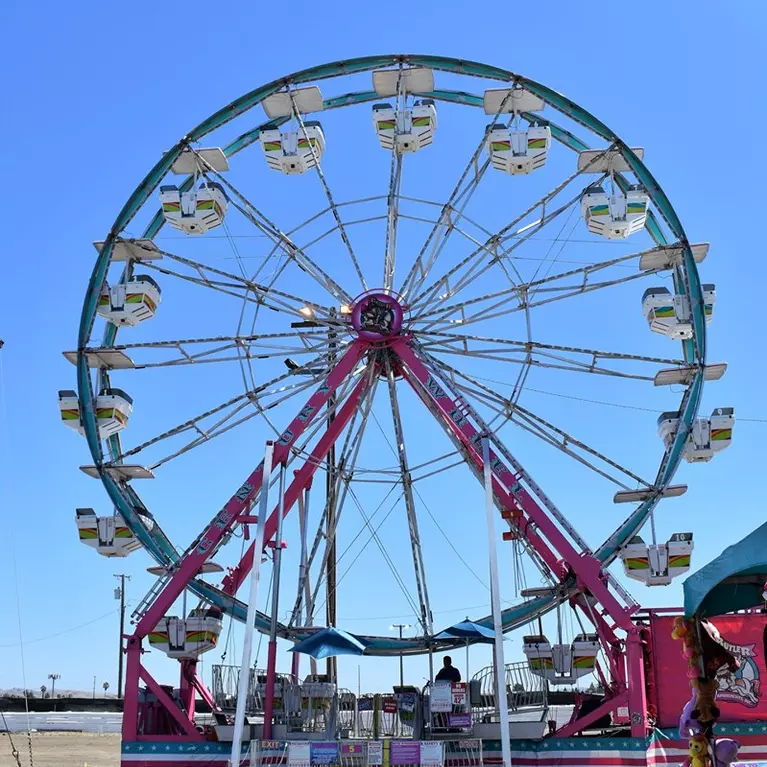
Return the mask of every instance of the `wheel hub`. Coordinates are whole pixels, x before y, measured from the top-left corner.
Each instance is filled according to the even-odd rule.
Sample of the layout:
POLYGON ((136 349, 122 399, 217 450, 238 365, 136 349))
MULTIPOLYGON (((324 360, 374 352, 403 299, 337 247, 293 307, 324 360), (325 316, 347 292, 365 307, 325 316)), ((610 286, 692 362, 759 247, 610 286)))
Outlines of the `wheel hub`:
POLYGON ((400 334, 403 324, 404 311, 398 299, 390 294, 379 291, 371 291, 358 298, 352 306, 351 315, 352 326, 360 338, 373 342, 387 340, 400 334))

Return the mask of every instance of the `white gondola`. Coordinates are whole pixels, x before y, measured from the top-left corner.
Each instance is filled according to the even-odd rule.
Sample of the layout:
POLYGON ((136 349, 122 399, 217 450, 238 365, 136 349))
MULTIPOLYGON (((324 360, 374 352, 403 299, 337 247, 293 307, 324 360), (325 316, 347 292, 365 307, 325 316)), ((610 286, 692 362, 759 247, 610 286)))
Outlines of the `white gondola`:
POLYGON ((559 644, 551 645, 546 637, 542 635, 523 636, 523 651, 527 658, 530 671, 546 680, 552 685, 570 684, 594 671, 597 656, 601 647, 596 634, 578 634, 571 644, 559 644))
POLYGON ((649 197, 645 190, 640 186, 631 186, 624 195, 618 188, 609 196, 601 186, 591 185, 584 192, 581 198, 581 212, 589 231, 609 239, 624 239, 643 228, 646 221, 649 197))
POLYGON ((413 107, 397 110, 390 104, 377 104, 373 106, 373 123, 382 147, 390 151, 396 145, 397 153, 410 153, 415 152, 432 143, 437 124, 437 115, 434 103, 431 99, 415 100, 413 107))
POLYGON ((487 130, 486 146, 494 168, 513 175, 526 175, 541 167, 546 163, 548 151, 551 143, 551 129, 547 126, 531 126, 526 130, 515 130, 506 126, 490 125, 487 130))
MULTIPOLYGON (((676 340, 692 338, 692 318, 689 297, 682 295, 672 295, 668 288, 662 287, 649 288, 644 292, 642 300, 643 312, 651 330, 676 340)), ((703 284, 702 289, 706 322, 711 322, 716 296, 715 284, 703 284)))
MULTIPOLYGON (((100 439, 105 439, 125 428, 133 408, 133 402, 131 397, 121 389, 113 388, 106 388, 101 390, 96 400, 96 415, 98 427, 98 435, 100 439)), ((72 390, 60 390, 58 393, 61 418, 64 424, 80 433, 84 434, 77 394, 72 390)))
POLYGON ((281 131, 277 129, 263 131, 260 135, 260 142, 268 164, 273 170, 280 171, 286 174, 300 174, 314 167, 321 158, 325 150, 325 137, 320 123, 316 121, 305 121, 305 135, 302 129, 287 131, 281 131))
POLYGON ((199 187, 183 192, 175 185, 164 185, 159 188, 163 214, 169 225, 189 235, 200 235, 220 225, 223 221, 228 205, 226 193, 221 185, 215 182, 204 181, 199 187))
MULTIPOLYGON (((709 417, 703 417, 695 419, 684 449, 684 458, 689 462, 705 462, 711 460, 714 454, 723 450, 730 446, 732 439, 732 431, 734 423, 734 408, 716 408, 709 417)), ((679 412, 675 411, 661 413, 658 419, 658 433, 668 448, 675 438, 679 424, 679 412)))
POLYGON ((120 326, 134 326, 153 317, 161 300, 161 291, 159 286, 152 277, 145 275, 137 275, 126 283, 121 283, 111 286, 105 285, 102 289, 98 306, 98 314, 112 324, 120 326))
POLYGON ((690 569, 691 557, 694 546, 692 533, 674 533, 666 544, 646 544, 640 536, 633 537, 620 553, 626 576, 650 586, 667 585, 675 578, 685 573, 690 569))
MULTIPOLYGON (((97 516, 93 509, 87 508, 78 508, 76 512, 76 523, 81 543, 93 548, 100 554, 107 557, 124 557, 133 551, 141 547, 141 544, 128 527, 120 513, 109 516, 97 516)), ((147 517, 144 523, 151 529, 154 523, 147 517)))
POLYGON ((222 613, 217 609, 212 607, 192 610, 186 619, 175 616, 168 616, 161 619, 149 635, 149 642, 152 647, 166 653, 169 657, 179 659, 196 659, 203 653, 216 647, 222 628, 222 613))

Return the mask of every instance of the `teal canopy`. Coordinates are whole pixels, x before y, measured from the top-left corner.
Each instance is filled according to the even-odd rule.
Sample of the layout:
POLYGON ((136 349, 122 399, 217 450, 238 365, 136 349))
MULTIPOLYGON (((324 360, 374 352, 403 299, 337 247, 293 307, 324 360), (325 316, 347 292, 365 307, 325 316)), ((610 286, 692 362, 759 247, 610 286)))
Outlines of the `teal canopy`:
POLYGON ((685 616, 708 617, 763 605, 764 601, 762 594, 767 577, 767 522, 743 539, 724 550, 719 556, 688 578, 683 584, 685 616))

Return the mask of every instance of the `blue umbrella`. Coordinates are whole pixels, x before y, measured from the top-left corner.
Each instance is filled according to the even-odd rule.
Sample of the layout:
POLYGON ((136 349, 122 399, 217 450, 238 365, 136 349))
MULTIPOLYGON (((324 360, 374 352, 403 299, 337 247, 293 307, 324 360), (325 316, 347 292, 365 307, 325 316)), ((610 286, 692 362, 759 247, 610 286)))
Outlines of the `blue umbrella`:
POLYGON ((494 643, 495 633, 492 629, 477 623, 471 621, 467 618, 463 621, 458 623, 437 634, 435 638, 444 640, 455 639, 464 639, 466 643, 466 679, 469 679, 469 646, 470 642, 487 643, 494 643))
POLYGON ((297 643, 290 651, 309 655, 318 659, 341 655, 362 655, 365 649, 364 641, 350 633, 333 627, 328 627, 316 633, 297 643))

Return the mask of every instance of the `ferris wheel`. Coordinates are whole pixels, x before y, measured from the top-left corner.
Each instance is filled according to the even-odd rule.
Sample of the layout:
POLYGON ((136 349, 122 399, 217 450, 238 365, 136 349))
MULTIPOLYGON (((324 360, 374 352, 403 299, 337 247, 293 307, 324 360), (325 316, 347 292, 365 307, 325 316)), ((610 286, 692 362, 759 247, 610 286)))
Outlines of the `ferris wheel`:
MULTIPOLYGON (((309 626, 336 625, 341 535, 355 505, 372 541, 390 507, 402 515, 412 570, 408 577, 418 637, 365 636, 367 655, 417 654, 450 644, 437 642, 423 519, 430 491, 444 505, 444 486, 484 476, 483 439, 488 439, 493 492, 511 556, 522 558, 537 582, 503 613, 503 631, 525 626, 546 613, 571 607, 590 628, 568 642, 528 633, 523 646, 533 672, 558 685, 595 671, 600 651, 617 702, 644 717, 644 691, 628 690, 627 669, 641 664, 635 602, 610 564, 621 558, 624 575, 650 586, 667 584, 690 567, 692 534, 655 535, 665 523, 657 504, 687 490, 673 480, 681 462, 705 462, 730 444, 734 419, 732 407, 700 415, 703 383, 723 376, 725 364, 706 364, 706 334, 717 292, 697 274, 709 246, 690 243, 672 205, 644 163, 644 150, 626 143, 589 112, 544 85, 496 67, 437 56, 395 55, 354 59, 304 70, 259 87, 213 114, 166 152, 129 198, 97 252, 82 311, 77 350, 64 354, 77 366, 77 389, 59 392, 62 420, 85 437, 92 459, 80 469, 103 483, 114 514, 77 509, 79 539, 105 556, 124 556, 141 547, 156 561, 159 577, 134 614, 137 632, 127 647, 129 662, 139 665, 142 639, 188 666, 218 642, 224 616, 244 621, 248 606, 237 596, 260 552, 251 532, 264 486, 272 489, 262 548, 276 562, 282 549, 282 520, 296 507, 298 556, 288 619, 279 623, 277 636, 297 642, 310 634, 309 626), (226 503, 208 508, 205 524, 177 540, 194 488, 204 495, 201 467, 235 491, 226 503), (636 414, 609 404, 657 403, 658 421, 638 428, 636 414), (605 522, 598 541, 580 534, 587 506, 590 530, 628 508, 622 523, 605 522), (199 607, 173 618, 170 607, 187 592, 200 600, 199 607), (274 443, 266 466, 252 445, 274 443), (638 534, 652 521, 649 541, 638 534)), ((271 616, 258 612, 255 628, 268 633, 271 616)))

